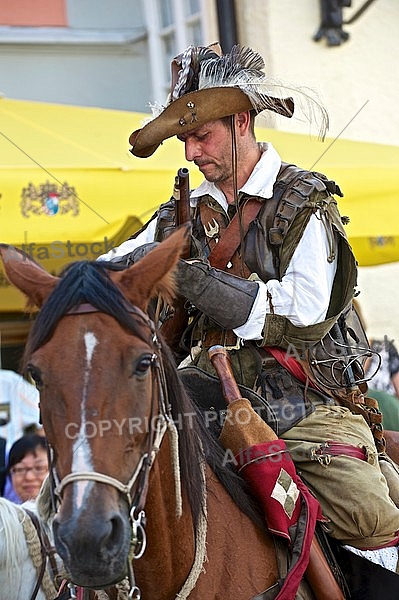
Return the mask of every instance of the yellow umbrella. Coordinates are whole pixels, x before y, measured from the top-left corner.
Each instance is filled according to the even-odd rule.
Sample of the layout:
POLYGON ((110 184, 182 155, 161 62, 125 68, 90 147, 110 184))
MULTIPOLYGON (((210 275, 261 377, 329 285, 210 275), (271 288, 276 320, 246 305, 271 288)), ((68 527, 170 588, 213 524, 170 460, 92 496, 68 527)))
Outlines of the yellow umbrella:
MULTIPOLYGON (((137 159, 129 153, 128 136, 149 116, 130 112, 12 100, 0 98, 0 242, 22 247, 47 269, 58 273, 63 264, 84 258, 93 258, 129 237, 170 195, 177 168, 186 166, 183 145, 175 139, 167 140, 152 158, 137 159)), ((346 196, 339 203, 341 213, 351 218, 347 231, 360 265, 371 265, 399 260, 398 205, 396 201, 399 184, 399 148, 344 140, 327 140, 323 145, 308 136, 258 128, 258 139, 271 141, 284 159, 303 167, 321 171, 338 182, 346 196)), ((17 311, 23 308, 23 299, 6 281, 4 273, 0 271, 0 311, 17 311)), ((192 188, 199 184, 203 176, 191 165, 190 176, 192 188)))

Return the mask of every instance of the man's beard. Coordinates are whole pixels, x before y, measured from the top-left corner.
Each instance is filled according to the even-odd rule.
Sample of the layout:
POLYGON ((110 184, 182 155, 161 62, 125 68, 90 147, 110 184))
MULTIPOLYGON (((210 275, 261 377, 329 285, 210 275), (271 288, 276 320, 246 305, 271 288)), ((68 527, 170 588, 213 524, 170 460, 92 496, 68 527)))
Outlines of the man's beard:
MULTIPOLYGON (((201 171, 206 179, 206 180, 215 184, 222 183, 226 181, 232 177, 232 171, 217 165, 217 164, 213 162, 211 163, 203 163, 204 166, 209 165, 213 165, 213 170, 207 174, 201 171)), ((195 161, 196 166, 201 170, 201 163, 196 163, 195 161)))

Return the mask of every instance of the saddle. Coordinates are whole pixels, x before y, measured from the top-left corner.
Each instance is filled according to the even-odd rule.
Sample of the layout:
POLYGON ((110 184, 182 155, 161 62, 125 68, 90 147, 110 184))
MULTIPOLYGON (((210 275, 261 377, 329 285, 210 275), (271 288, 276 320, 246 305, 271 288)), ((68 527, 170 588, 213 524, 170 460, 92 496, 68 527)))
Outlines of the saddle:
MULTIPOLYGON (((189 366, 178 369, 179 377, 190 397, 203 415, 213 434, 217 438, 219 438, 227 409, 226 402, 223 396, 221 383, 219 378, 210 374, 198 367, 193 366, 189 366), (206 394, 203 393, 206 388, 206 394)), ((248 399, 255 410, 276 433, 278 429, 278 417, 274 410, 264 398, 249 388, 245 386, 238 384, 241 397, 248 399)))
MULTIPOLYGON (((332 576, 342 593, 341 597, 353 600, 383 600, 396 596, 399 592, 399 579, 398 575, 355 554, 346 549, 324 531, 322 522, 316 524, 315 537, 323 555, 318 563, 326 571, 317 573, 315 579, 318 590, 312 581, 315 598, 338 598, 333 584, 327 592, 327 583, 332 576)), ((179 369, 178 374, 186 390, 203 415, 207 425, 215 436, 219 438, 227 411, 227 407, 220 379, 194 366, 179 369)), ((282 539, 274 535, 277 559, 280 576, 279 582, 260 596, 251 600, 272 600, 277 597, 285 578, 289 573, 292 558, 287 546, 282 539)), ((275 431, 277 431, 277 415, 265 399, 252 390, 242 385, 237 385, 241 397, 249 400, 256 413, 275 431)), ((305 580, 298 589, 297 600, 309 600, 309 590, 305 580)))
POLYGON ((320 543, 327 554, 326 556, 334 573, 335 565, 339 568, 339 576, 344 583, 345 587, 345 598, 350 598, 350 600, 385 600, 398 597, 399 589, 399 578, 398 574, 382 567, 348 550, 332 538, 327 536, 320 528, 316 528, 316 533, 320 543))

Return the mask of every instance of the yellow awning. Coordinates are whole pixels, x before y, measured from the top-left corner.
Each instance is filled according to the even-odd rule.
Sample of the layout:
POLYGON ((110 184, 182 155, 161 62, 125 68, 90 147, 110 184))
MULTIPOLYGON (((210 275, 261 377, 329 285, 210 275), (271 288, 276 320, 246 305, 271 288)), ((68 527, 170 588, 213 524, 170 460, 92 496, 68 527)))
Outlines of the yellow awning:
MULTIPOLYGON (((13 100, 0 98, 0 241, 24 249, 48 270, 58 273, 63 265, 75 260, 92 259, 132 235, 171 194, 177 169, 186 165, 183 146, 175 140, 169 146, 165 144, 154 157, 145 160, 134 158, 129 152, 128 136, 149 116, 119 111, 13 100)), ((0 271, 0 311, 20 310, 24 304, 22 297, 6 281, 3 271, 0 271)), ((192 182, 195 186, 202 180, 199 173, 193 173, 192 182)))
MULTIPOLYGON (((0 242, 22 247, 47 269, 58 273, 64 264, 75 260, 95 258, 113 244, 118 244, 136 231, 171 194, 175 175, 180 166, 190 166, 190 186, 196 187, 203 179, 195 166, 186 164, 183 145, 175 139, 167 140, 151 158, 139 159, 129 153, 128 137, 133 130, 141 126, 148 115, 111 110, 31 102, 0 98, 0 242)), ((360 265, 372 265, 399 260, 399 240, 397 198, 399 191, 399 148, 344 140, 328 140, 322 144, 307 136, 257 128, 258 139, 272 142, 283 158, 306 168, 321 171, 337 182, 346 195, 339 203, 341 213, 351 218, 347 231, 360 265)), ((0 311, 13 311, 22 309, 24 302, 20 295, 9 286, 1 270, 0 275, 0 311)))

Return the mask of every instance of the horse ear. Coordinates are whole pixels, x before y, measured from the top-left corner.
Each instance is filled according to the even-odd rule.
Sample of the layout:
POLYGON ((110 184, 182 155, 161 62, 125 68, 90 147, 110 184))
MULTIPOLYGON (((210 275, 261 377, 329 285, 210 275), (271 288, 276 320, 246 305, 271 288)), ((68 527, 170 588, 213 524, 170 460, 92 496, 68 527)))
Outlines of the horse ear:
POLYGON ((188 237, 191 230, 191 224, 182 226, 174 232, 135 264, 123 271, 112 273, 112 278, 121 288, 127 299, 133 304, 145 310, 150 300, 159 294, 166 302, 170 303, 175 295, 176 285, 174 274, 178 260, 187 247, 188 237))
POLYGON ((0 255, 2 259, 6 275, 12 284, 28 297, 28 304, 40 307, 50 294, 60 278, 50 275, 24 252, 10 245, 4 244, 0 244, 0 255))

